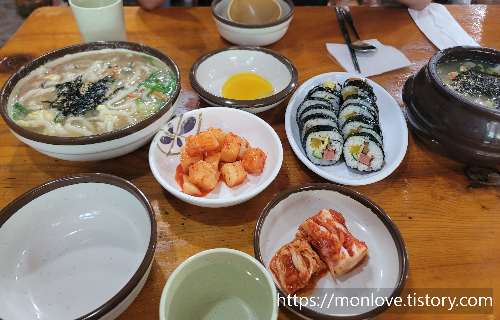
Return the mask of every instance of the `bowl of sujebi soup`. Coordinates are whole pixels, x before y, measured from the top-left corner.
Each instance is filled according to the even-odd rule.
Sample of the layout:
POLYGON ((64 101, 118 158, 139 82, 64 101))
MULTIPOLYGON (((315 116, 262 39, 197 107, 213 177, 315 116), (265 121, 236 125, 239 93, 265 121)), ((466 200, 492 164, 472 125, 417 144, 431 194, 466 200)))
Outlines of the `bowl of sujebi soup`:
POLYGON ((479 47, 453 47, 438 52, 430 60, 418 73, 408 79, 403 89, 403 98, 409 123, 418 136, 434 151, 453 160, 467 165, 485 167, 500 165, 500 51, 494 49, 479 47))
POLYGON ((65 47, 40 56, 22 68, 5 82, 0 95, 0 113, 12 132, 21 140, 38 151, 56 158, 79 161, 91 161, 107 159, 123 155, 135 150, 148 142, 160 127, 170 119, 175 111, 180 93, 180 73, 174 61, 164 53, 152 47, 132 42, 92 42, 65 47))

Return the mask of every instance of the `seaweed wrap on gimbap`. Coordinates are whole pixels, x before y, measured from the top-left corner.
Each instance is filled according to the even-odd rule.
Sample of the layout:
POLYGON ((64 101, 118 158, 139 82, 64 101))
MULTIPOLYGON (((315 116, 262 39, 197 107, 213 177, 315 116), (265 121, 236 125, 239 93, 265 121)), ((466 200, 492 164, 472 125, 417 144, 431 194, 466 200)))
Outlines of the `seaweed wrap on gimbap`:
POLYGON ((349 118, 345 121, 341 130, 344 139, 347 139, 348 136, 355 133, 364 132, 370 133, 371 135, 375 137, 380 144, 383 144, 383 139, 380 127, 378 122, 366 117, 361 115, 357 115, 349 118))
POLYGON ((302 141, 303 148, 308 159, 314 164, 322 166, 327 166, 335 164, 341 158, 343 143, 343 139, 337 128, 333 126, 318 125, 311 128, 306 132, 302 141))
POLYGON ((338 131, 338 125, 336 117, 333 117, 329 115, 321 114, 312 114, 305 117, 303 117, 299 123, 299 130, 301 139, 302 139, 307 131, 311 128, 315 126, 325 125, 328 126, 332 126, 336 128, 338 131))
POLYGON ((365 132, 355 133, 348 136, 344 143, 343 149, 344 159, 347 166, 360 171, 377 171, 381 169, 385 162, 385 157, 382 145, 377 140, 377 139, 370 134, 365 132))
POLYGON ((319 104, 315 104, 317 105, 313 105, 309 106, 302 110, 302 111, 298 116, 298 120, 299 124, 300 122, 303 118, 313 114, 323 114, 328 115, 336 119, 337 119, 337 114, 331 107, 319 104))
POLYGON ((342 97, 337 84, 331 81, 327 81, 324 83, 318 85, 314 87, 307 93, 307 97, 313 97, 322 98, 327 100, 331 102, 334 106, 337 111, 342 103, 342 97))
POLYGON ((338 113, 338 108, 336 109, 331 102, 325 99, 316 97, 310 97, 308 98, 306 97, 297 108, 296 119, 297 123, 299 123, 300 119, 299 117, 304 110, 309 107, 315 105, 322 105, 329 108, 334 111, 338 113))
POLYGON ((345 121, 349 118, 354 116, 361 115, 370 119, 377 122, 379 121, 378 111, 369 108, 364 105, 357 103, 348 104, 343 106, 339 113, 338 117, 339 127, 343 127, 345 121))
POLYGON ((373 88, 367 81, 360 79, 355 78, 351 78, 346 80, 342 88, 341 93, 344 100, 350 95, 355 94, 365 96, 370 98, 374 101, 376 101, 376 97, 374 93, 373 88))
POLYGON ((374 109, 377 113, 378 111, 378 107, 376 103, 373 99, 368 96, 361 95, 357 94, 349 94, 343 101, 342 105, 340 109, 341 109, 346 105, 355 103, 356 104, 361 104, 367 107, 367 108, 374 109))

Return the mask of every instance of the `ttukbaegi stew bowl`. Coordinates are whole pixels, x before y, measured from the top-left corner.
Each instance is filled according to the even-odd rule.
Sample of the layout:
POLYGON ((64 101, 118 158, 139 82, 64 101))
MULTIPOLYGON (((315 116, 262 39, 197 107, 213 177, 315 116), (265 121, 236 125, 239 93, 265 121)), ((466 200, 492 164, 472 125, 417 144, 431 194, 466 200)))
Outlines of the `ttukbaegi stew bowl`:
POLYGON ((13 201, 0 212, 0 319, 21 319, 25 320, 46 319, 114 319, 128 307, 140 292, 151 270, 156 244, 156 219, 153 209, 144 194, 130 182, 112 175, 95 173, 73 175, 56 179, 31 189, 13 201))
POLYGON ((414 131, 432 150, 457 162, 472 166, 487 167, 500 166, 500 109, 485 106, 467 99, 445 84, 438 74, 437 66, 442 63, 450 61, 474 61, 499 65, 500 59, 500 51, 494 49, 479 47, 454 47, 437 52, 429 61, 427 65, 407 80, 403 89, 403 100, 406 108, 408 121, 414 131))
POLYGON ((35 59, 20 69, 7 80, 0 93, 0 112, 4 120, 13 134, 26 144, 43 153, 52 157, 66 160, 79 161, 93 161, 107 159, 123 155, 133 151, 149 142, 160 127, 166 123, 172 116, 177 106, 179 100, 181 79, 179 70, 174 61, 164 53, 154 48, 142 44, 130 42, 108 41, 110 42, 96 42, 84 43, 66 47, 52 51, 35 59), (67 55, 104 49, 117 50, 127 49, 149 57, 155 57, 165 64, 171 71, 174 78, 175 87, 168 97, 158 104, 155 111, 149 114, 145 118, 127 126, 109 132, 75 137, 66 137, 36 133, 18 125, 14 119, 8 103, 15 86, 31 72, 49 62, 67 55))

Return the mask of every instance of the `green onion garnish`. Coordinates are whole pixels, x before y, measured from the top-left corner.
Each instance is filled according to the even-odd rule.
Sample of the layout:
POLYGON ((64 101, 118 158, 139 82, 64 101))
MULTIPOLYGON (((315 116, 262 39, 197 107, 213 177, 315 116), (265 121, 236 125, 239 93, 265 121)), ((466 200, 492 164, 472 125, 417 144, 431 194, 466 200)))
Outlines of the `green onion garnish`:
POLYGON ((63 119, 58 120, 60 119, 58 119, 62 113, 63 112, 59 112, 55 117, 53 121, 56 123, 62 123, 63 121, 63 119))
POLYGON ((154 72, 149 75, 148 78, 143 81, 142 81, 140 85, 144 85, 143 84, 152 82, 152 81, 161 71, 162 70, 158 70, 154 72))
POLYGON ((149 56, 143 55, 142 54, 142 58, 146 59, 146 60, 150 61, 151 65, 155 66, 153 62, 153 58, 149 56))
POLYGON ((153 111, 156 111, 160 109, 163 105, 165 101, 165 100, 162 99, 159 104, 158 104, 156 108, 153 109, 153 111))
POLYGON ((15 109, 20 112, 21 112, 26 115, 30 113, 30 111, 25 108, 20 104, 16 102, 14 105, 14 109, 15 109))

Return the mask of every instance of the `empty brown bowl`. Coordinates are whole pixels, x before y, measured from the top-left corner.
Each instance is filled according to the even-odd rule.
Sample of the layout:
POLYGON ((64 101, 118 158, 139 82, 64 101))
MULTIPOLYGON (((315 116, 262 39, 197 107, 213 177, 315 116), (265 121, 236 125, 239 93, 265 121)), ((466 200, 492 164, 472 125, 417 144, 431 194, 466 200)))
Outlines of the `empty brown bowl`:
POLYGON ((477 61, 488 64, 497 64, 500 59, 500 51, 488 48, 476 47, 463 47, 459 46, 442 50, 435 54, 421 70, 406 81, 403 90, 403 99, 406 109, 409 122, 415 132, 431 149, 444 156, 463 164, 482 167, 500 166, 500 109, 485 106, 467 99, 445 84, 440 78, 437 71, 437 66, 444 62, 457 60, 472 61, 477 61))

